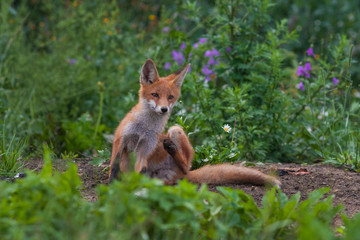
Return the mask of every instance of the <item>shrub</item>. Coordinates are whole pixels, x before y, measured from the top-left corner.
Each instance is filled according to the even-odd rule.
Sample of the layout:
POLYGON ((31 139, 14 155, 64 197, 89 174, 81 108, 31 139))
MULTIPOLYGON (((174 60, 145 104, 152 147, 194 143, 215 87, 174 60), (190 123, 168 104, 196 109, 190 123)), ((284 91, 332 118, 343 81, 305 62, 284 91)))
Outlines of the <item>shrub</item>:
MULTIPOLYGON (((109 186, 103 185, 99 186, 97 190, 99 198, 96 202, 88 202, 82 198, 79 189, 81 185, 75 164, 71 164, 65 173, 53 172, 49 150, 45 148, 44 156, 45 164, 40 173, 27 172, 27 178, 17 179, 15 183, 0 182, 1 191, 0 196, 0 233, 3 239, 77 239, 81 238, 90 239, 106 238, 111 239, 184 239, 230 239, 235 238, 258 239, 306 239, 310 238, 323 239, 335 239, 334 231, 331 226, 333 219, 340 210, 342 206, 332 206, 333 196, 324 197, 328 189, 315 190, 306 200, 299 202, 300 194, 296 194, 289 199, 278 189, 272 189, 265 194, 261 208, 257 206, 252 197, 239 190, 219 187, 220 193, 208 192, 206 185, 199 187, 184 180, 176 186, 163 186, 161 181, 134 173, 122 176, 122 182, 116 181, 109 186)), ((354 227, 358 218, 351 220, 344 217, 346 224, 343 232, 348 236, 352 236, 358 230, 354 227)))

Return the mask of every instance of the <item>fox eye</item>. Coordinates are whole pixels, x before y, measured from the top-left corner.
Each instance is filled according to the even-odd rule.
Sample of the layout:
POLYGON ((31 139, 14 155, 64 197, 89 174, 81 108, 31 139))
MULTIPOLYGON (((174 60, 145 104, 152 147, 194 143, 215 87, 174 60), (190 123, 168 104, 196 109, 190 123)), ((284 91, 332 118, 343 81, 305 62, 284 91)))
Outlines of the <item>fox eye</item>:
POLYGON ((170 100, 171 100, 175 97, 172 95, 171 95, 167 98, 170 100))
POLYGON ((152 96, 156 98, 158 98, 160 96, 156 93, 152 93, 152 96))

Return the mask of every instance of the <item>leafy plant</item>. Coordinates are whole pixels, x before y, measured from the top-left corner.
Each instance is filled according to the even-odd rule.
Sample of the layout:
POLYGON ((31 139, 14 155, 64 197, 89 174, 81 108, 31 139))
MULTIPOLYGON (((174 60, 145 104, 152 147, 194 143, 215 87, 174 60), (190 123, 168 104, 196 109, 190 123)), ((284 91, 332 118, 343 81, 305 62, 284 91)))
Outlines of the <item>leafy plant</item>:
POLYGON ((100 166, 107 161, 110 160, 111 154, 110 150, 107 148, 102 149, 104 150, 97 150, 98 156, 93 157, 93 160, 88 163, 90 163, 97 166, 100 166))
POLYGON ((61 153, 60 158, 66 160, 73 160, 73 159, 78 157, 78 154, 74 153, 70 151, 71 152, 64 151, 66 152, 61 153))
MULTIPOLYGON (((99 199, 95 202, 89 202, 83 199, 79 191, 81 184, 75 164, 70 164, 68 170, 62 173, 53 170, 51 162, 51 151, 44 146, 44 166, 39 174, 28 171, 26 178, 17 179, 15 183, 0 182, 1 191, 0 196, 0 233, 3 239, 63 238, 72 239, 83 237, 87 239, 97 239, 101 238, 114 239, 181 239, 185 238, 190 239, 230 239, 235 238, 258 239, 306 239, 314 237, 318 239, 336 239, 332 225, 332 221, 342 208, 341 206, 333 206, 332 195, 324 197, 329 189, 321 189, 310 193, 307 199, 301 202, 299 193, 294 195, 289 199, 280 190, 273 188, 264 195, 262 202, 262 207, 258 207, 252 197, 239 190, 221 187, 217 188, 220 193, 209 192, 205 185, 199 187, 183 180, 176 186, 163 186, 161 181, 134 173, 122 175, 122 181, 116 181, 110 185, 100 185, 97 190, 99 199)), ((358 216, 352 220, 344 217, 345 226, 342 233, 345 239, 350 239, 357 231, 358 216)))
POLYGON ((344 215, 342 216, 342 220, 343 220, 345 224, 344 229, 345 227, 345 232, 344 230, 340 231, 344 234, 344 239, 348 239, 348 240, 352 239, 356 239, 359 233, 359 228, 356 226, 360 226, 357 224, 360 224, 360 214, 358 213, 351 219, 350 219, 344 215))
POLYGON ((79 216, 86 216, 82 212, 86 209, 87 203, 82 201, 78 188, 80 183, 76 167, 73 163, 65 173, 53 172, 51 160, 51 151, 46 147, 44 147, 44 165, 40 173, 36 174, 28 171, 26 178, 16 180, 16 183, 7 183, 1 180, 0 185, 2 190, 0 194, 1 203, 0 214, 0 231, 3 239, 16 239, 35 238, 40 236, 52 238, 65 237, 71 239, 77 231, 76 226, 73 221, 79 221, 80 224, 83 220, 79 216), (60 233, 57 231, 63 229, 60 233))
MULTIPOLYGON (((351 44, 345 36, 340 36, 333 41, 328 51, 324 51, 320 54, 310 46, 299 62, 297 55, 289 51, 289 47, 298 37, 295 30, 289 32, 286 20, 274 23, 269 15, 272 3, 268 1, 223 1, 216 6, 215 14, 202 19, 191 19, 205 29, 206 34, 195 44, 190 40, 180 44, 180 50, 174 50, 173 61, 185 61, 191 52, 192 69, 196 72, 183 84, 184 105, 177 114, 182 115, 186 112, 186 119, 192 119, 192 124, 188 129, 194 146, 203 145, 196 148, 195 162, 197 167, 203 165, 213 156, 211 152, 220 154, 214 162, 233 161, 226 156, 236 156, 238 160, 299 162, 313 160, 334 155, 338 152, 338 143, 343 148, 348 148, 349 132, 358 137, 360 131, 355 127, 358 117, 358 109, 351 106, 354 85, 351 76, 351 44), (225 135, 221 127, 227 124, 234 127, 232 134, 225 135), (195 73, 201 71, 200 75, 195 73)), ((189 11, 201 12, 197 7, 190 4, 183 6, 189 11)))
POLYGON ((96 147, 101 146, 102 142, 101 134, 105 127, 104 125, 101 125, 96 128, 97 132, 94 133, 93 122, 92 118, 89 113, 84 113, 76 122, 65 120, 62 125, 65 132, 65 137, 66 148, 70 151, 79 151, 81 152, 96 147))
POLYGON ((0 144, 0 176, 3 177, 12 177, 16 175, 22 168, 23 166, 23 162, 22 155, 25 144, 25 140, 20 140, 20 141, 14 136, 12 137, 9 143, 6 143, 5 131, 3 128, 2 136, 2 140, 0 144))
POLYGON ((353 140, 349 144, 348 148, 349 150, 344 152, 339 144, 339 151, 336 155, 336 158, 325 158, 325 163, 331 163, 335 165, 348 168, 353 170, 360 171, 360 153, 359 144, 358 142, 353 140))

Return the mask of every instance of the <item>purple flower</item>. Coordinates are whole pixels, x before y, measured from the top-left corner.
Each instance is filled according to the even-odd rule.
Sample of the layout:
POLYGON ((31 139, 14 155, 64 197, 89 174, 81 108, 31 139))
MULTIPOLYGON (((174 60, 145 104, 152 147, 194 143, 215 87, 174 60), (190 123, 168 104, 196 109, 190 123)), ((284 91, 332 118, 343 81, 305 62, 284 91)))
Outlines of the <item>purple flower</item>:
POLYGON ((220 53, 214 48, 212 51, 212 56, 220 56, 220 53))
POLYGON ((186 44, 184 43, 183 42, 180 46, 180 49, 183 50, 186 48, 186 44))
POLYGON ((204 55, 206 57, 213 57, 220 56, 220 54, 215 48, 211 50, 207 50, 204 55))
POLYGON ((312 71, 311 65, 308 61, 306 64, 305 62, 304 69, 304 70, 308 72, 311 71, 312 71))
POLYGON ((164 65, 164 69, 169 70, 171 66, 171 63, 170 62, 166 62, 164 65))
POLYGON ((313 51, 313 48, 309 48, 306 52, 308 56, 311 56, 316 57, 316 56, 313 51))
POLYGON ((208 65, 219 65, 218 61, 217 61, 213 58, 211 57, 209 61, 208 60, 208 65))
POLYGON ((173 49, 172 54, 173 60, 177 62, 180 66, 185 60, 185 58, 181 51, 178 52, 174 50, 173 49))
POLYGON ((210 68, 209 70, 209 66, 207 65, 206 65, 201 69, 203 70, 201 70, 203 74, 208 76, 209 75, 213 74, 213 72, 210 68))
POLYGON ((300 65, 297 70, 297 76, 303 76, 305 72, 305 71, 302 65, 300 65))
POLYGON ((311 76, 308 72, 308 71, 312 71, 311 66, 311 64, 309 63, 305 63, 305 67, 304 68, 301 64, 298 68, 297 71, 297 76, 304 76, 305 78, 309 78, 311 76))
POLYGON ((304 91, 305 90, 303 82, 301 81, 298 85, 298 87, 300 91, 304 91))
POLYGON ((193 44, 193 46, 194 48, 198 48, 199 44, 200 43, 197 43, 193 44))
POLYGON ((227 47, 226 50, 229 54, 232 50, 232 48, 231 47, 227 47))
POLYGON ((334 77, 333 79, 332 77, 332 80, 335 87, 339 82, 340 80, 334 77))
POLYGON ((206 57, 212 57, 212 51, 211 50, 207 50, 204 55, 206 57))
POLYGON ((210 81, 210 77, 208 76, 206 76, 205 79, 206 82, 210 81))
POLYGON ((162 30, 162 32, 169 32, 169 27, 164 27, 162 30))
POLYGON ((70 59, 70 64, 73 65, 78 61, 75 59, 70 59))
POLYGON ((203 44, 207 42, 207 38, 200 38, 199 40, 199 44, 203 44))

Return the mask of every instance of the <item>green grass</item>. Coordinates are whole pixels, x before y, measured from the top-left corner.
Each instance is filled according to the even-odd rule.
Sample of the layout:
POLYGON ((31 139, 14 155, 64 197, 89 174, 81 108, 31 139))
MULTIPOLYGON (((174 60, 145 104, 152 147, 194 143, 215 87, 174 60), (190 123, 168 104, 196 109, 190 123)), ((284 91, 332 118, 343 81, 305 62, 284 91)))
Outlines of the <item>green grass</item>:
POLYGON ((22 155, 26 142, 21 140, 20 141, 13 136, 8 144, 7 142, 6 144, 5 138, 5 134, 1 134, 3 135, 0 147, 0 176, 3 177, 11 177, 15 176, 18 172, 22 170, 24 161, 22 158, 22 155))

